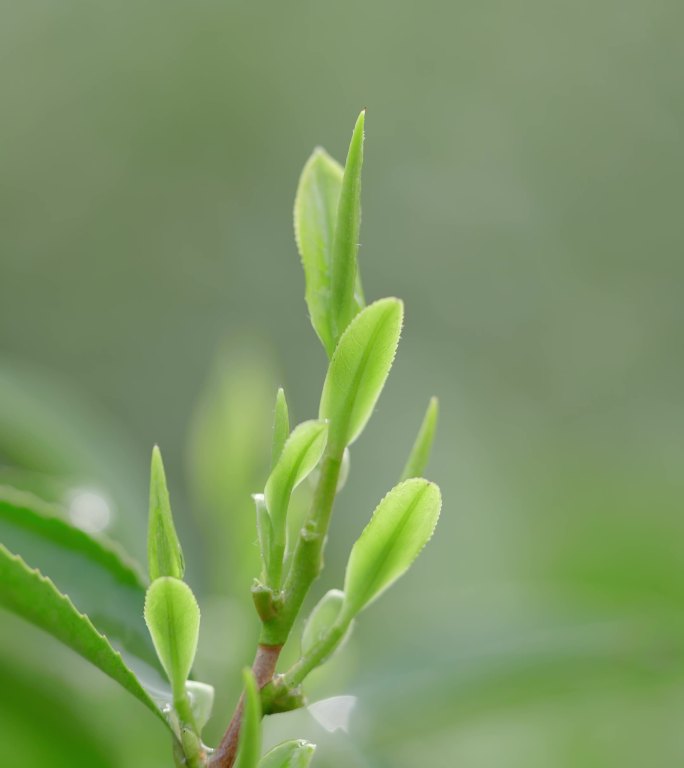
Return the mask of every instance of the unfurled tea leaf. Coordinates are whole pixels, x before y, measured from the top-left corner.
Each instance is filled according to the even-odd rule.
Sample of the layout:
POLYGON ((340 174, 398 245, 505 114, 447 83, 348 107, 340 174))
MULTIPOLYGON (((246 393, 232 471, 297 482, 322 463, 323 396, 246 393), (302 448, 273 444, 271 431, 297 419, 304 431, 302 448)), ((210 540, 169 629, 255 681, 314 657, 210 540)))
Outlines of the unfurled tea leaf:
POLYGON ((148 589, 145 602, 144 616, 159 658, 166 672, 175 694, 183 690, 193 663, 197 647, 200 619, 199 607, 191 590, 184 582, 172 577, 161 577, 153 582, 148 589))
POLYGON ((148 568, 151 581, 166 576, 182 579, 184 572, 184 563, 182 551, 173 521, 165 474, 160 449, 155 445, 152 455, 150 489, 149 525, 148 532, 148 568))
POLYGON ((395 356, 401 330, 403 315, 403 303, 397 298, 387 298, 375 302, 364 309, 355 317, 342 336, 331 361, 323 388, 318 416, 329 421, 329 443, 332 449, 340 452, 357 438, 365 426, 381 392, 395 356))
POLYGON ((345 581, 345 604, 343 609, 345 616, 353 616, 374 600, 406 571, 430 538, 436 525, 441 507, 441 495, 438 487, 426 480, 420 478, 404 481, 391 490, 378 505, 370 521, 353 547, 347 566, 345 581))
POLYGON ((410 454, 400 479, 404 480, 421 476, 427 466, 436 430, 439 407, 437 398, 432 396, 410 454))

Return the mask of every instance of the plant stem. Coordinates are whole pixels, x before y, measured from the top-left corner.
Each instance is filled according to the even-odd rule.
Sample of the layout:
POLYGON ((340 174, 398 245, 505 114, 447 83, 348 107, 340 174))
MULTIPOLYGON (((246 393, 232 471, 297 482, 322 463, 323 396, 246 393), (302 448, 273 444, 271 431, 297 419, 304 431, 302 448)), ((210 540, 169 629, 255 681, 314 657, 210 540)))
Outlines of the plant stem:
POLYGON ((327 450, 322 461, 320 477, 315 492, 310 513, 300 532, 283 589, 283 601, 282 608, 273 619, 263 623, 261 642, 271 644, 285 644, 306 595, 322 568, 322 556, 339 479, 343 450, 327 450))
MULTIPOLYGON (((229 725, 220 744, 210 759, 208 765, 214 768, 231 768, 237 756, 238 743, 244 706, 244 694, 242 694, 229 725)), ((278 659, 283 645, 266 645, 259 643, 252 668, 258 687, 263 688, 273 677, 278 659)))
MULTIPOLYGON (((344 446, 340 450, 328 448, 321 464, 321 472, 314 496, 310 513, 299 535, 283 590, 282 606, 273 618, 263 623, 260 641, 252 668, 259 688, 266 686, 272 680, 280 652, 287 639, 307 593, 322 568, 322 555, 335 497, 342 461, 344 446)), ((230 723, 219 746, 209 761, 210 768, 232 768, 236 757, 244 704, 244 693, 239 701, 230 723)))

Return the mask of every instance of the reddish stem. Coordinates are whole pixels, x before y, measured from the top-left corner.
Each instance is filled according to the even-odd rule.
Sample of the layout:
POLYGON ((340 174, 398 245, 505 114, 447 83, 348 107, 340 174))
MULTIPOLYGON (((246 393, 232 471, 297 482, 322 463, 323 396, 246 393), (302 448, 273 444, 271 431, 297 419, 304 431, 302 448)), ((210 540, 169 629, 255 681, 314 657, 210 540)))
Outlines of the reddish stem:
MULTIPOLYGON (((244 705, 244 694, 242 694, 229 725, 218 747, 209 761, 210 768, 232 768, 236 758, 244 705)), ((258 687, 262 688, 272 680, 280 653, 283 645, 267 645, 259 644, 252 668, 258 687)))

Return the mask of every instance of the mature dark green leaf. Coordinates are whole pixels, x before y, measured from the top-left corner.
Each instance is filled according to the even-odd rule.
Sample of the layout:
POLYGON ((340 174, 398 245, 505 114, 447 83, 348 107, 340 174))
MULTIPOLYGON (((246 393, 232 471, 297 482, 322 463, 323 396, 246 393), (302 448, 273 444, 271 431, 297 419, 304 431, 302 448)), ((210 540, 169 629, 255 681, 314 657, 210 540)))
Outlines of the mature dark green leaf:
POLYGON ((424 472, 429 459, 437 424, 439 406, 437 397, 432 397, 430 401, 408 459, 401 476, 400 481, 421 476, 424 472))
POLYGON ((291 740, 278 745, 266 753, 259 764, 259 768, 308 768, 317 747, 313 744, 304 740, 291 740))
POLYGON ((178 579, 171 577, 161 577, 153 582, 148 589, 144 609, 144 616, 159 658, 166 672, 175 695, 183 691, 195 657, 199 633, 200 613, 196 600, 189 586, 178 579))
POLYGON ((330 309, 333 341, 336 345, 351 320, 360 309, 355 296, 358 269, 357 260, 361 219, 361 175, 363 160, 365 110, 360 113, 356 123, 347 155, 338 206, 332 254, 331 304, 330 309))
POLYGON ((166 479, 160 449, 155 445, 152 455, 149 510, 148 549, 148 564, 149 574, 152 581, 160 577, 167 576, 182 579, 185 570, 182 549, 174 525, 166 479))
POLYGON ((332 449, 340 453, 359 436, 371 415, 372 411, 383 388, 395 355, 400 335, 403 316, 403 303, 397 298, 386 298, 373 303, 359 313, 350 324, 342 336, 331 361, 323 388, 319 411, 319 417, 330 421, 328 441, 332 449))
POLYGON ((345 581, 345 604, 342 612, 348 617, 352 617, 374 600, 406 571, 431 537, 437 523, 441 507, 441 495, 438 487, 426 480, 419 478, 405 481, 396 486, 384 497, 374 512, 370 521, 353 547, 347 566, 345 581))
POLYGON ((0 605, 14 612, 43 629, 77 652, 123 686, 168 725, 160 710, 125 663, 121 656, 97 630, 89 618, 78 611, 68 597, 60 593, 52 581, 44 576, 37 570, 30 568, 21 557, 13 554, 0 543, 0 605))
POLYGON ((266 484, 264 495, 272 526, 271 554, 269 558, 271 582, 270 586, 277 587, 279 579, 286 540, 286 518, 291 495, 294 489, 314 468, 318 464, 326 445, 328 426, 324 422, 311 420, 298 425, 293 431, 285 444, 280 457, 266 484))
POLYGON ((243 673, 244 689, 244 705, 242 726, 240 732, 237 760, 237 768, 257 768, 260 759, 261 747, 261 723, 262 715, 260 694, 255 677, 251 669, 245 669, 243 673))
POLYGON ((84 532, 70 525, 58 516, 59 509, 25 493, 0 487, 0 540, 10 551, 19 553, 30 566, 49 576, 60 592, 68 595, 78 611, 87 615, 100 633, 106 635, 110 643, 123 653, 145 685, 156 687, 163 683, 162 672, 142 616, 146 585, 138 567, 125 557, 113 544, 94 539, 84 532))
POLYGON ((273 468, 277 463, 290 432, 290 428, 288 407, 283 389, 279 388, 276 399, 274 415, 273 433, 271 467, 273 468))

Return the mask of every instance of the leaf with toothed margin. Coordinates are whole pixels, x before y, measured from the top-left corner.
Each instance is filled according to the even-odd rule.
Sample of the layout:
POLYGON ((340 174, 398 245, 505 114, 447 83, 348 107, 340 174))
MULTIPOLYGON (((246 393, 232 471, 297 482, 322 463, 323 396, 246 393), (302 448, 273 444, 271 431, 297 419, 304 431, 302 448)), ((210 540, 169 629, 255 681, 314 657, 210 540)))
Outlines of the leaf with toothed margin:
POLYGON ((323 388, 319 410, 319 418, 329 420, 328 444, 333 451, 340 452, 357 438, 364 428, 382 391, 396 353, 403 319, 403 303, 397 298, 386 298, 377 301, 362 310, 352 321, 342 336, 330 362, 323 388))
POLYGON ((164 716, 133 673, 125 664, 120 654, 114 650, 105 637, 98 632, 88 617, 78 612, 69 598, 58 591, 52 581, 27 565, 22 558, 11 553, 4 545, 0 544, 0 605, 38 626, 78 653, 116 681, 137 698, 165 723, 170 728, 164 716))
POLYGON ((347 618, 353 617, 375 599, 405 573, 433 534, 441 510, 441 496, 439 488, 434 484, 421 478, 406 480, 397 485, 384 497, 375 510, 371 519, 352 549, 346 570, 345 583, 345 599, 341 614, 347 618))
POLYGON ((262 714, 260 694, 255 677, 251 669, 245 669, 243 673, 244 691, 244 703, 243 720, 239 737, 236 768, 258 768, 261 750, 261 726, 262 714))
POLYGON ((313 743, 301 740, 293 740, 282 743, 276 746, 266 753, 260 762, 257 768, 308 768, 313 757, 316 747, 313 743))
POLYGON ((156 689, 161 694, 167 685, 142 615, 146 585, 138 565, 131 560, 113 543, 103 538, 95 539, 80 529, 69 524, 63 519, 64 511, 27 493, 0 486, 0 541, 12 552, 18 553, 27 564, 50 578, 59 592, 66 594, 79 612, 88 616, 98 631, 106 636, 111 645, 122 652, 126 663, 146 687, 156 689))

